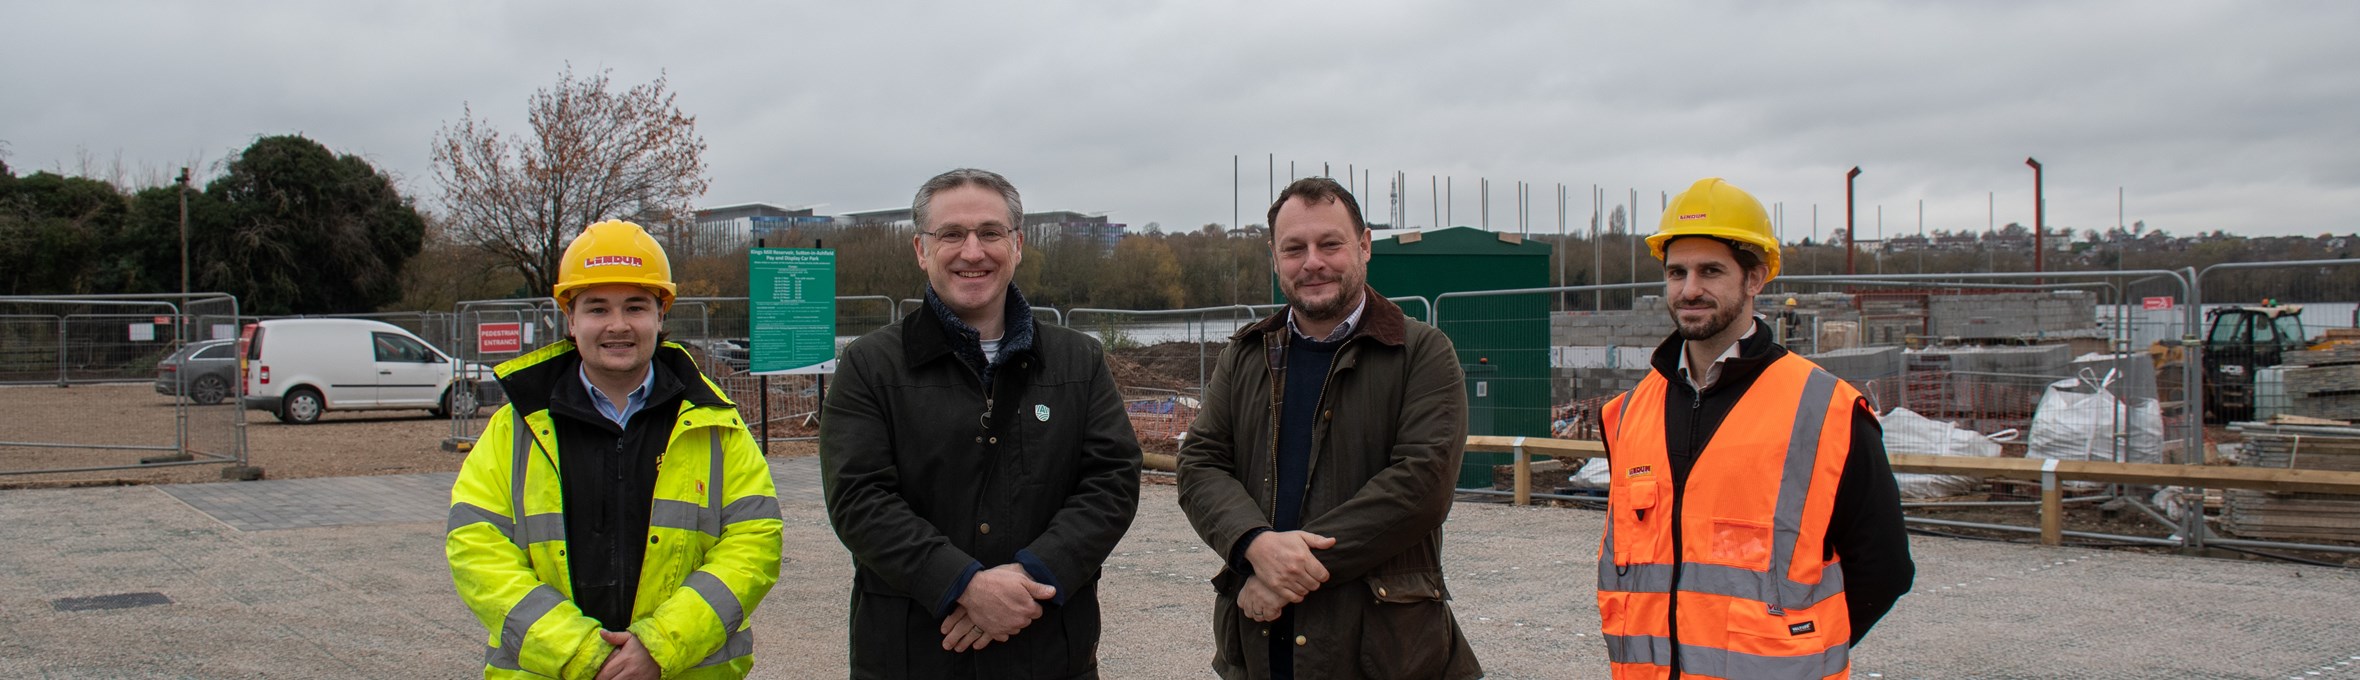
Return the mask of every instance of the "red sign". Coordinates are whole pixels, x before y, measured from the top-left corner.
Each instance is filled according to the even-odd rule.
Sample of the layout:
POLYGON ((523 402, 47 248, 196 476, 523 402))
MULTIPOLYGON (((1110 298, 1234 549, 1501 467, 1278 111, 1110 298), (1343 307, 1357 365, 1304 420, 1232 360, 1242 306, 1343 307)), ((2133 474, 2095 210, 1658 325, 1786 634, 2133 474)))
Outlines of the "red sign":
POLYGON ((505 323, 478 323, 478 354, 516 353, 521 351, 523 345, 521 323, 509 322, 505 323))
POLYGON ((2171 310, 2174 306, 2174 298, 2166 296, 2143 297, 2143 309, 2152 311, 2163 310, 2171 310))

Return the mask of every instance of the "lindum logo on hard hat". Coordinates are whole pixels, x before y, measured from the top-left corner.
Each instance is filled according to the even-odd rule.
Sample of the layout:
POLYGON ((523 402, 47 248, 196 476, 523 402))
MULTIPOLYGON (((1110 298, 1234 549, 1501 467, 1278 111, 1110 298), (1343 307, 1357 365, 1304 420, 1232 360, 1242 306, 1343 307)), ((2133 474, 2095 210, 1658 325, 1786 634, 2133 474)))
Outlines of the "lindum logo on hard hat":
POLYGON ((592 268, 604 266, 620 266, 643 267, 643 261, 640 257, 623 255, 606 255, 585 259, 584 268, 592 268))
POLYGON ((1682 214, 1676 219, 1683 220, 1688 220, 1703 219, 1707 217, 1707 213, 1694 213, 1690 214, 1682 214))

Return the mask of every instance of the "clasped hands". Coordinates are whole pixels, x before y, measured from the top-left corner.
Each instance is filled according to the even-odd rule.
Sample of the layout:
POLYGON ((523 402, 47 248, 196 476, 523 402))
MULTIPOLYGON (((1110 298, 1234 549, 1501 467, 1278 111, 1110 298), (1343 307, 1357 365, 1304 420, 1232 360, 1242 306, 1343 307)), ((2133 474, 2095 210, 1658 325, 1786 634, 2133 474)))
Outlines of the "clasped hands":
POLYGON ((1328 580, 1330 574, 1311 551, 1328 549, 1336 544, 1336 539, 1301 531, 1276 532, 1271 531, 1258 534, 1247 548, 1246 555, 1254 570, 1236 597, 1238 606, 1248 618, 1258 622, 1269 622, 1278 619, 1286 606, 1300 602, 1328 580))
POLYGON ((981 649, 994 642, 1005 642, 1043 614, 1039 601, 1056 597, 1056 588, 1033 581, 1019 564, 1005 564, 978 572, 969 582, 952 613, 940 625, 939 630, 944 636, 942 648, 955 653, 981 649))

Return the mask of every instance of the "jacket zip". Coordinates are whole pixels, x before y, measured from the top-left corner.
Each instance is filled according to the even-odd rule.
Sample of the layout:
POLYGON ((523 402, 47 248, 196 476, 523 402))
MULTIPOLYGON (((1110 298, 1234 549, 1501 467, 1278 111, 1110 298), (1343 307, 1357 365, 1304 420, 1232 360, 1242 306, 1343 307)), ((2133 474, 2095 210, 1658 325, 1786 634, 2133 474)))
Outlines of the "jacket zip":
MULTIPOLYGON (((1675 481, 1673 496, 1673 511, 1670 516, 1673 554, 1670 598, 1671 603, 1667 611, 1667 624, 1672 652, 1670 663, 1671 677, 1677 678, 1680 674, 1679 652, 1680 640, 1677 626, 1680 584, 1682 575, 1684 535, 1681 530, 1685 504, 1678 501, 1684 484, 1675 481)), ((1683 379, 1681 386, 1691 392, 1691 413, 1689 419, 1690 436, 1689 443, 1700 457, 1702 445, 1697 439, 1700 434, 1702 403, 1701 390, 1697 390, 1683 379)), ((1696 461, 1691 462, 1691 471, 1696 461)))

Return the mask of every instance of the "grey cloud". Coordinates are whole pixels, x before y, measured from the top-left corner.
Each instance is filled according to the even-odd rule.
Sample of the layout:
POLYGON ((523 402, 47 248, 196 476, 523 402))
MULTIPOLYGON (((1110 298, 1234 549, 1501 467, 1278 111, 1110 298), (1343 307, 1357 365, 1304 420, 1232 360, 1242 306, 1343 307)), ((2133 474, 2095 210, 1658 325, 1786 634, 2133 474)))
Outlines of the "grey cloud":
POLYGON ((1722 175, 1787 208, 1790 236, 1802 235, 1813 203, 1825 228, 1841 222, 1842 171, 1860 164, 1863 221, 1878 203, 1912 225, 1921 198, 1930 228, 1982 228, 1989 199, 2000 223, 2031 220, 2030 154, 2048 163, 2051 223, 2111 227, 2118 185, 2128 194, 2129 218, 2181 233, 2220 228, 2256 234, 2353 230, 2347 217, 2360 209, 2360 144, 2360 48, 2341 34, 2360 22, 2360 6, 2323 2, 2252 5, 2204 2, 1762 4, 1697 0, 1633 5, 1535 2, 1399 3, 843 3, 642 5, 635 2, 351 5, 341 4, 7 3, 16 32, 0 53, 0 132, 19 171, 73 166, 77 148, 157 165, 229 155, 257 135, 299 131, 379 163, 429 206, 437 201, 427 146, 464 109, 510 132, 523 131, 522 103, 570 61, 578 74, 609 67, 625 85, 665 74, 711 145, 712 202, 826 203, 825 213, 902 205, 922 178, 955 165, 991 166, 1019 180, 1033 206, 1109 212, 1119 221, 1179 228, 1231 220, 1229 158, 1240 155, 1244 219, 1261 214, 1266 152, 1308 175, 1323 162, 1372 170, 1376 206, 1393 170, 1409 175, 1411 224, 1429 223, 1428 177, 1455 177, 1457 222, 1474 222, 1477 178, 1492 178, 1493 228, 1511 228, 1513 182, 1535 182, 1535 228, 1554 229, 1553 184, 1569 183, 1578 224, 1595 182, 1619 202, 1637 188, 1645 224, 1660 196, 1704 175, 1722 175))

